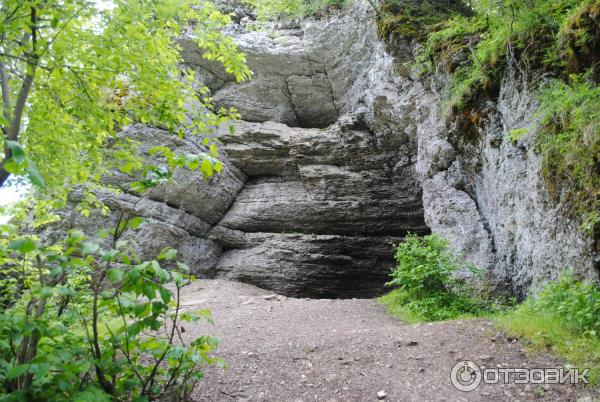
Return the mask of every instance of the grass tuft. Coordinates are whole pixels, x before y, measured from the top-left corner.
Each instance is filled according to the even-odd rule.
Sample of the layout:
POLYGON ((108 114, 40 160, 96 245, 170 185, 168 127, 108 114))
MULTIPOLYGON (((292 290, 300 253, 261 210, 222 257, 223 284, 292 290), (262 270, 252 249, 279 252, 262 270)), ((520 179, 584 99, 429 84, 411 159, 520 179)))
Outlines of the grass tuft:
POLYGON ((535 297, 530 298, 515 310, 495 315, 494 321, 509 334, 520 339, 526 346, 529 351, 534 353, 548 351, 564 359, 571 365, 581 369, 590 368, 590 380, 591 384, 597 384, 600 379, 600 289, 594 284, 577 280, 571 273, 567 272, 556 281, 550 283, 535 297))
POLYGON ((520 340, 524 345, 527 352, 534 354, 548 352, 565 360, 570 365, 581 369, 590 368, 589 380, 593 384, 597 384, 600 379, 600 340, 594 337, 578 335, 565 328, 562 321, 553 315, 540 312, 526 305, 522 305, 514 311, 498 315, 492 320, 510 335, 520 340))

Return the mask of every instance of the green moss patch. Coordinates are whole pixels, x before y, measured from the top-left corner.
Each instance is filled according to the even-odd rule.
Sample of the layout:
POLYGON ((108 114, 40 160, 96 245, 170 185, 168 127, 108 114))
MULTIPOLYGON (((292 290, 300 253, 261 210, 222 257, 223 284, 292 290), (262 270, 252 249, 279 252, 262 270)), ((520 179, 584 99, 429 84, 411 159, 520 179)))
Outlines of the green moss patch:
POLYGON ((383 39, 390 40, 399 37, 409 40, 414 39, 421 40, 427 37, 428 34, 439 28, 439 24, 457 15, 471 15, 471 11, 458 0, 431 0, 427 1, 417 0, 385 0, 379 13, 378 24, 378 33, 383 39))
POLYGON ((579 74, 584 72, 589 68, 594 69, 594 82, 600 82, 600 70, 599 66, 600 60, 600 0, 593 3, 585 4, 574 13, 567 18, 559 36, 559 45, 561 57, 565 64, 565 71, 569 74, 579 74))

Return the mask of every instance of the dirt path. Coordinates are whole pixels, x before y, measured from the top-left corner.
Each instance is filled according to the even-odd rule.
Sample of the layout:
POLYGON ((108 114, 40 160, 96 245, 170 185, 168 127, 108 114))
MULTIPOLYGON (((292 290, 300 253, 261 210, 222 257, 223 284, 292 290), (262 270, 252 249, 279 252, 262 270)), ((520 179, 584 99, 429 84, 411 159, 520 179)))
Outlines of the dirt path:
POLYGON ((227 370, 215 367, 206 369, 206 379, 199 384, 193 395, 193 401, 332 401, 378 401, 378 391, 385 391, 385 401, 440 401, 577 400, 586 394, 586 390, 565 385, 544 386, 536 385, 483 385, 468 394, 457 390, 450 384, 450 370, 459 360, 468 359, 486 367, 550 367, 558 365, 556 361, 546 356, 528 357, 519 342, 509 340, 495 331, 491 324, 482 320, 476 320, 417 325, 406 325, 387 315, 382 307, 372 300, 315 300, 274 297, 264 298, 272 293, 249 285, 217 280, 196 282, 184 292, 183 301, 186 308, 212 308, 215 326, 203 324, 186 330, 186 336, 209 334, 218 336, 222 342, 217 354, 226 360, 229 366, 227 370))

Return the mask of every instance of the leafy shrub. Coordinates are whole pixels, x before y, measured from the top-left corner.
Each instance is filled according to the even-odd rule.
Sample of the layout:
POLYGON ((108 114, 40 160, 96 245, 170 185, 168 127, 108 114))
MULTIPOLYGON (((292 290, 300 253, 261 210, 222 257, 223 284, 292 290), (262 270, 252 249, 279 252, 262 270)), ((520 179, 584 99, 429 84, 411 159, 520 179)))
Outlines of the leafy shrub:
POLYGON ((111 235, 104 241, 91 240, 78 230, 71 231, 64 242, 46 246, 34 237, 24 237, 3 226, 3 233, 9 239, 0 243, 0 255, 4 262, 29 269, 20 273, 3 271, 4 276, 14 275, 17 281, 27 278, 19 293, 3 301, 10 306, 0 311, 0 392, 6 401, 37 400, 67 401, 154 400, 165 396, 186 398, 195 382, 202 377, 201 366, 219 361, 209 356, 217 341, 209 337, 199 337, 186 344, 180 333, 182 322, 211 318, 208 311, 182 311, 179 299, 181 289, 192 280, 185 265, 176 261, 176 250, 164 249, 155 260, 141 261, 128 242, 120 238, 123 233, 142 224, 140 219, 122 214, 117 226, 106 233, 111 235))
MULTIPOLYGON (((72 230, 64 240, 47 244, 32 233, 41 222, 53 222, 53 218, 37 202, 34 217, 26 207, 14 216, 25 221, 0 226, 0 284, 3 288, 0 297, 3 307, 0 311, 0 393, 3 401, 39 400, 66 401, 157 400, 165 398, 185 401, 195 384, 202 376, 201 366, 221 362, 209 354, 217 345, 216 338, 201 336, 187 343, 182 335, 181 323, 205 319, 211 321, 209 310, 183 311, 180 305, 180 290, 194 279, 187 266, 176 259, 177 251, 170 248, 163 249, 155 259, 144 261, 136 254, 134 244, 123 236, 136 230, 144 221, 133 215, 136 205, 116 213, 117 221, 114 227, 99 232, 96 238, 89 238, 79 230, 72 230)), ((172 180, 172 171, 178 168, 198 169, 207 178, 221 171, 216 148, 210 146, 209 153, 179 155, 164 147, 156 147, 150 151, 165 158, 165 166, 146 165, 141 180, 131 183, 131 191, 142 193, 172 180)))
POLYGON ((570 272, 566 272, 555 281, 550 283, 535 296, 530 298, 515 310, 498 316, 496 320, 500 326, 513 336, 521 338, 531 350, 551 350, 564 358, 569 362, 579 368, 590 368, 590 380, 596 384, 600 378, 600 290, 595 284, 579 281, 570 272))
POLYGON ((206 179, 220 172, 222 166, 211 134, 214 128, 239 117, 233 109, 216 109, 210 102, 207 88, 197 88, 191 71, 182 68, 180 47, 175 43, 183 34, 190 34, 207 59, 219 62, 238 82, 250 77, 250 71, 232 38, 221 33, 232 20, 219 12, 211 2, 202 0, 112 1, 110 8, 89 1, 38 1, 4 0, 0 9, 0 29, 3 49, 1 69, 4 112, 1 121, 0 187, 13 175, 17 183, 29 182, 42 193, 31 194, 21 212, 19 225, 0 225, 0 401, 107 401, 186 400, 195 382, 202 376, 201 366, 219 361, 209 355, 216 345, 215 338, 199 337, 188 343, 181 333, 182 322, 210 319, 208 311, 182 311, 180 304, 180 290, 193 279, 185 265, 176 260, 176 250, 164 249, 156 258, 143 262, 123 235, 143 222, 128 210, 121 211, 116 225, 92 238, 75 229, 59 241, 41 239, 39 227, 62 219, 49 210, 65 206, 71 187, 84 184, 84 197, 75 209, 89 217, 91 207, 107 213, 108 209, 94 194, 106 172, 115 170, 139 178, 129 191, 141 193, 171 180, 175 168, 199 169, 206 179), (161 146, 150 151, 166 159, 165 166, 145 166, 134 141, 117 133, 134 122, 161 128, 180 136, 199 135, 208 152, 178 155, 161 146))
POLYGON ((530 307, 539 312, 543 312, 551 314, 560 319, 566 328, 579 335, 588 335, 592 337, 598 337, 600 334, 600 290, 596 285, 589 283, 576 280, 571 272, 566 272, 556 281, 549 284, 533 299, 528 302, 530 307))
POLYGON ((474 289, 457 276, 461 270, 471 274, 477 273, 475 267, 462 261, 457 254, 451 250, 447 241, 438 235, 434 234, 422 237, 410 233, 397 248, 395 258, 398 264, 391 274, 392 280, 386 285, 398 288, 380 299, 390 312, 408 321, 433 321, 451 319, 466 315, 480 315, 491 305, 476 297, 474 289))

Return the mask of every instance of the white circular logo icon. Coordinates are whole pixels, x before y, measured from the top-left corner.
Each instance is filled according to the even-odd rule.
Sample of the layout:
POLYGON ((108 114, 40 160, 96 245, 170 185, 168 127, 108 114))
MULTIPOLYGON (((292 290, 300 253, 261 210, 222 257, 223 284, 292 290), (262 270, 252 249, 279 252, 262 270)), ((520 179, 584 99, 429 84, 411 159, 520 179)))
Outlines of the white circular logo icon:
POLYGON ((482 374, 478 365, 472 361, 464 360, 466 361, 461 361, 455 364, 451 371, 451 382, 455 388, 461 391, 467 392, 475 390, 480 385, 482 378, 482 374))

